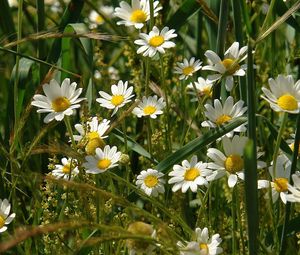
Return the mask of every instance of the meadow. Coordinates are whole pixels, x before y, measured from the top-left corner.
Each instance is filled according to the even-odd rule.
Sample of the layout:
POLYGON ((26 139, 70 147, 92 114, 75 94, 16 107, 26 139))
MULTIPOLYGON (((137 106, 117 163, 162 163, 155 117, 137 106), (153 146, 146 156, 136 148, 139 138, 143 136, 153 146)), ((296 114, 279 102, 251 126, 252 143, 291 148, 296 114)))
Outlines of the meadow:
POLYGON ((214 255, 221 254, 244 255, 293 255, 300 254, 300 85, 300 1, 294 0, 123 0, 0 0, 0 254, 70 254, 139 255, 143 254, 214 255))

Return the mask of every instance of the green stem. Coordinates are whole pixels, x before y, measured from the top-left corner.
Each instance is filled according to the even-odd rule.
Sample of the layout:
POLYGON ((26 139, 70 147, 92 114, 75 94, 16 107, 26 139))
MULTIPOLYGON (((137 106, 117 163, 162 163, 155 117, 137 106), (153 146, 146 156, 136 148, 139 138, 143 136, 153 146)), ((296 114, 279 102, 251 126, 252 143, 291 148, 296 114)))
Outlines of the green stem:
POLYGON ((170 151, 172 147, 171 142, 170 129, 169 131, 170 125, 170 121, 169 117, 170 109, 168 99, 168 93, 167 88, 165 84, 164 69, 163 60, 163 56, 160 56, 161 74, 161 86, 163 89, 165 96, 166 106, 165 123, 166 134, 167 142, 166 147, 167 145, 167 151, 170 151))
POLYGON ((149 1, 150 9, 150 19, 149 30, 151 31, 154 25, 154 7, 153 0, 151 0, 149 1))
POLYGON ((72 143, 73 148, 76 148, 76 144, 74 139, 72 130, 69 118, 68 116, 65 116, 64 121, 69 135, 72 143))
POLYGON ((236 190, 236 187, 233 187, 232 194, 232 205, 231 209, 232 225, 232 255, 235 255, 236 253, 236 235, 235 237, 236 227, 235 215, 236 209, 236 198, 235 194, 236 190))
POLYGON ((288 116, 288 113, 286 112, 284 112, 281 118, 281 123, 279 131, 277 137, 274 151, 273 158, 273 178, 276 178, 276 174, 275 176, 276 170, 277 158, 279 150, 282 137, 287 120, 288 116))
POLYGON ((148 96, 150 91, 149 87, 150 73, 150 58, 148 57, 146 57, 145 62, 145 70, 146 68, 145 73, 145 95, 148 96))
MULTIPOLYGON (((229 10, 229 2, 231 1, 225 0, 221 0, 220 8, 219 21, 218 31, 217 42, 217 53, 220 57, 222 60, 224 53, 224 48, 226 36, 227 21, 229 10)), ((219 99, 220 97, 221 87, 219 86, 214 86, 213 91, 213 100, 215 99, 219 99)))
MULTIPOLYGON (((292 160, 291 171, 291 176, 295 173, 299 151, 300 131, 300 115, 299 113, 297 117, 297 121, 296 128, 297 126, 294 143, 294 148, 292 160)), ((287 227, 289 222, 289 218, 291 210, 291 203, 289 203, 286 205, 285 212, 285 217, 283 226, 282 231, 280 246, 280 255, 284 255, 286 251, 286 243, 287 227)), ((291 185, 293 185, 293 181, 291 177, 290 180, 291 185)))

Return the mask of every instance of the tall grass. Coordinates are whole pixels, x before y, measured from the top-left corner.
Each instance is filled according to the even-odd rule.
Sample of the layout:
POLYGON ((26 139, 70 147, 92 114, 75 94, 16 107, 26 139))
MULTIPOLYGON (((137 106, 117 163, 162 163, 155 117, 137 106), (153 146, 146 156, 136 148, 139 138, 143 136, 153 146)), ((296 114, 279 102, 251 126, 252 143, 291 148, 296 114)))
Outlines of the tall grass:
POLYGON ((18 0, 15 5, 12 1, 0 0, 0 98, 1 102, 0 121, 0 199, 8 199, 16 216, 6 231, 0 234, 0 253, 14 254, 130 254, 130 250, 145 251, 150 247, 156 248, 147 254, 186 254, 180 245, 195 239, 195 229, 208 227, 210 236, 218 233, 222 239, 223 254, 295 254, 299 253, 300 231, 299 202, 283 204, 280 200, 272 204, 271 189, 257 190, 257 180, 272 180, 267 168, 275 165, 279 154, 284 153, 291 161, 291 175, 300 169, 298 154, 300 130, 299 116, 286 113, 282 119, 261 96, 263 87, 268 87, 268 78, 275 78, 279 74, 298 76, 299 71, 299 14, 300 2, 295 0, 250 1, 203 0, 159 1, 163 9, 155 16, 155 1, 150 0, 150 20, 141 30, 116 24, 120 19, 106 12, 103 6, 119 7, 120 1, 73 1, 18 0), (234 188, 230 188, 225 177, 209 182, 207 186, 198 186, 197 191, 173 192, 168 175, 177 165, 197 154, 199 161, 212 163, 206 152, 211 147, 223 151, 221 139, 244 123, 248 130, 241 135, 249 137, 243 152, 244 181, 239 180, 234 188), (236 40, 240 46, 248 46, 248 51, 244 55, 247 59, 247 72, 245 77, 235 77, 233 89, 228 93, 223 77, 213 85, 212 96, 197 94, 195 82, 189 90, 187 84, 213 73, 201 70, 182 82, 174 71, 177 62, 195 57, 207 65, 205 50, 214 50, 223 61, 225 51, 236 40), (110 120, 110 128, 104 133, 109 137, 102 142, 118 148, 122 153, 118 166, 98 175, 88 174, 82 164, 86 161, 86 144, 75 141, 72 134, 78 135, 74 124, 86 124, 93 116, 110 120), (54 78, 60 84, 66 77, 83 89, 82 97, 86 98, 77 112, 62 121, 43 122, 45 114, 39 114, 31 104, 35 94, 43 94, 43 85, 54 78), (178 36, 171 40, 177 45, 151 58, 136 53, 138 46, 134 43, 140 32, 147 33, 154 27, 175 29, 178 36), (241 99, 248 108, 244 115, 210 129, 201 125, 207 119, 205 108, 217 99, 224 103, 230 95, 236 102, 241 99), (111 93, 111 84, 117 84, 119 80, 128 81, 134 88, 135 98, 112 116, 112 112, 96 102, 100 91, 111 93), (145 169, 155 169, 164 174, 165 192, 157 197, 149 196, 136 185, 137 176, 145 169), (137 118, 132 111, 144 97, 150 95, 165 99, 166 105, 158 119, 137 118), (79 175, 72 180, 55 178, 51 173, 65 156, 78 160, 79 175), (88 15, 94 10, 104 22, 93 26, 88 15), (257 156, 264 152, 260 159, 267 164, 263 169, 257 169, 257 156), (295 133, 293 152, 287 141, 295 133), (146 224, 133 229, 135 222, 146 224))

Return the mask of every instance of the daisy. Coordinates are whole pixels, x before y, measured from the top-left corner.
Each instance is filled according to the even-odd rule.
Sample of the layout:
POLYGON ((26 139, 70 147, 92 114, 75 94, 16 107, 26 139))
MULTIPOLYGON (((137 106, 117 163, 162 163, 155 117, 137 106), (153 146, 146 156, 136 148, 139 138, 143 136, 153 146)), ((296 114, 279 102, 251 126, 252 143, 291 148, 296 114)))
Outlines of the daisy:
MULTIPOLYGON (((89 21, 91 22, 90 27, 92 29, 96 28, 99 24, 100 25, 104 24, 105 20, 104 19, 99 13, 94 10, 92 10, 89 15, 89 21)), ((105 15, 109 17, 112 17, 114 10, 112 6, 101 6, 100 9, 101 12, 105 15)))
POLYGON ((55 120, 60 121, 64 118, 65 115, 69 116, 73 114, 74 109, 81 107, 79 103, 86 98, 78 98, 82 92, 82 88, 76 89, 77 85, 76 81, 70 84, 70 79, 66 78, 62 83, 61 88, 56 80, 52 79, 49 84, 43 84, 43 90, 46 96, 38 94, 33 97, 32 105, 42 109, 37 110, 38 113, 49 113, 44 119, 44 123, 48 123, 55 119, 55 120))
POLYGON ((156 197, 160 193, 164 193, 165 190, 164 187, 165 180, 161 179, 164 175, 164 174, 157 171, 158 170, 150 169, 145 170, 147 171, 143 170, 137 177, 136 185, 144 191, 148 196, 152 196, 156 197))
MULTIPOLYGON (((154 251, 155 247, 152 243, 142 240, 136 239, 127 239, 126 244, 129 250, 129 255, 144 254, 153 254, 153 249, 154 251)), ((154 239, 156 238, 156 230, 154 230, 152 225, 140 221, 136 221, 136 222, 131 223, 128 227, 127 231, 132 234, 135 235, 150 237, 154 239)))
POLYGON ((201 230, 201 228, 196 228, 195 231, 196 237, 196 241, 193 241, 189 242, 185 245, 181 242, 176 243, 179 247, 180 251, 180 255, 215 255, 220 254, 224 251, 223 250, 219 245, 221 244, 222 240, 219 234, 213 234, 210 239, 207 227, 201 230))
POLYGON ((299 113, 300 105, 300 79, 295 84, 292 75, 285 76, 279 75, 275 80, 270 77, 269 82, 270 90, 264 87, 262 89, 265 95, 261 97, 269 102, 272 109, 277 112, 286 112, 295 114, 299 113))
MULTIPOLYGON (((273 181, 263 180, 258 180, 258 189, 267 188, 271 185, 272 193, 272 200, 274 204, 278 199, 280 195, 280 197, 283 203, 287 203, 287 198, 288 190, 289 190, 291 186, 289 183, 290 174, 291 168, 291 161, 284 155, 282 154, 277 157, 276 162, 276 167, 274 170, 273 163, 272 161, 270 168, 269 166, 269 172, 271 176, 272 180, 273 181)), ((265 197, 268 198, 268 192, 265 197)))
POLYGON ((14 219, 16 214, 14 213, 10 215, 9 215, 11 207, 11 206, 7 199, 4 199, 3 202, 0 198, 0 233, 1 233, 7 230, 7 226, 4 226, 10 224, 13 219, 14 219))
POLYGON ((102 140, 108 137, 104 136, 105 132, 109 129, 110 125, 110 121, 106 119, 102 120, 103 121, 99 123, 98 119, 97 117, 93 117, 91 121, 87 122, 87 128, 86 128, 81 124, 77 124, 76 123, 75 128, 79 133, 81 135, 75 135, 73 136, 75 141, 80 142, 87 142, 86 149, 87 154, 92 155, 90 154, 94 154, 96 148, 100 147, 101 148, 105 147, 105 142, 102 140))
POLYGON ((296 173, 292 175, 292 179, 293 179, 294 186, 290 187, 289 190, 292 193, 287 195, 286 196, 287 201, 292 202, 296 202, 300 203, 300 173, 298 170, 296 173))
MULTIPOLYGON (((192 92, 187 92, 190 94, 195 95, 195 91, 194 93, 195 88, 196 88, 198 95, 201 97, 205 96, 210 97, 212 96, 212 90, 213 84, 210 80, 202 78, 203 77, 198 77, 197 81, 189 84, 187 85, 187 89, 192 90, 192 92)), ((198 98, 196 98, 191 101, 198 101, 198 98)))
POLYGON ((97 102, 100 103, 100 106, 109 109, 114 109, 112 115, 112 116, 117 112, 119 108, 123 107, 126 103, 130 102, 132 97, 135 95, 133 93, 132 95, 133 89, 133 87, 128 87, 128 83, 126 80, 123 84, 123 82, 121 79, 116 86, 114 83, 111 87, 112 96, 103 91, 100 91, 99 93, 101 97, 96 99, 97 102))
POLYGON ((175 31, 176 30, 172 29, 170 31, 168 27, 164 27, 160 32, 158 28, 155 25, 152 30, 149 34, 141 33, 139 35, 141 39, 135 40, 134 43, 141 46, 137 51, 137 55, 143 53, 143 56, 148 56, 151 58, 158 52, 162 54, 166 53, 165 52, 165 49, 175 47, 175 43, 170 41, 169 40, 178 36, 174 33, 175 31))
POLYGON ((96 148, 95 155, 91 156, 87 156, 85 157, 86 161, 83 165, 86 169, 86 173, 96 174, 103 173, 107 170, 114 167, 118 165, 118 162, 121 156, 121 152, 117 152, 117 147, 115 146, 114 145, 111 149, 109 145, 106 145, 103 150, 100 148, 96 148))
POLYGON ((149 116, 154 119, 158 117, 156 116, 159 115, 163 113, 162 109, 166 106, 166 104, 163 99, 163 98, 158 99, 156 95, 147 97, 143 96, 142 100, 138 105, 138 106, 133 109, 133 114, 137 115, 139 118, 143 116, 149 116))
POLYGON ((182 163, 182 167, 181 165, 174 165, 173 168, 173 172, 172 170, 168 175, 173 177, 167 182, 170 184, 176 184, 172 187, 172 191, 175 192, 180 189, 184 193, 190 188, 192 192, 197 192, 198 186, 203 185, 207 186, 208 184, 206 177, 212 173, 212 170, 208 169, 208 164, 200 161, 199 163, 196 155, 195 155, 191 158, 191 162, 186 161, 185 159, 182 163))
POLYGON ((196 62, 194 57, 192 57, 189 61, 185 58, 183 61, 183 63, 177 63, 177 67, 175 67, 175 69, 174 73, 180 74, 179 78, 180 80, 187 79, 191 76, 196 72, 202 68, 200 60, 196 60, 196 62))
POLYGON ((52 175, 59 179, 62 178, 66 180, 73 179, 79 172, 77 165, 77 161, 76 159, 68 158, 62 158, 61 161, 62 165, 58 164, 55 165, 55 169, 52 171, 52 175))
POLYGON ((209 75, 208 79, 212 81, 216 81, 224 77, 226 78, 225 82, 226 90, 231 91, 233 87, 233 76, 245 76, 246 72, 247 64, 241 65, 239 63, 246 59, 247 55, 244 54, 247 52, 247 45, 239 49, 239 42, 234 42, 230 47, 224 54, 224 58, 223 60, 214 52, 210 50, 206 51, 205 55, 209 60, 212 63, 203 67, 203 70, 209 70, 217 72, 219 74, 209 75))
MULTIPOLYGON (((247 107, 243 107, 244 103, 244 101, 240 100, 236 103, 234 105, 233 97, 229 96, 225 101, 223 107, 221 101, 217 99, 214 100, 214 105, 209 104, 205 104, 205 115, 208 119, 208 121, 203 121, 201 124, 202 127, 206 127, 215 128, 228 123, 232 120, 243 115, 247 110, 247 107)), ((242 125, 236 128, 232 131, 227 134, 227 136, 232 137, 233 133, 236 132, 245 132, 246 130, 245 124, 242 124, 242 125)))
MULTIPOLYGON (((206 178, 209 181, 215 180, 222 177, 227 174, 228 178, 228 185, 230 188, 234 187, 239 179, 244 180, 244 161, 243 156, 244 148, 248 140, 248 137, 241 137, 236 135, 231 139, 225 136, 222 138, 222 142, 224 151, 224 153, 217 149, 213 148, 209 148, 207 154, 208 158, 209 158, 214 162, 208 163, 208 167, 215 170, 211 175, 206 178)), ((259 160, 257 167, 261 168, 265 167, 265 163, 259 160)), ((258 153, 258 158, 263 154, 258 153)))
MULTIPOLYGON (((115 8, 115 16, 119 17, 119 18, 123 20, 117 22, 117 25, 133 26, 137 29, 141 29, 144 25, 150 18, 150 5, 149 0, 132 0, 131 2, 131 6, 127 3, 123 1, 120 3, 120 7, 115 8)), ((162 9, 163 8, 157 5, 159 5, 159 1, 153 1, 154 13, 154 17, 158 16, 158 11, 162 9)))
MULTIPOLYGON (((295 134, 291 134, 291 139, 289 139, 286 141, 289 145, 289 146, 293 152, 294 150, 294 146, 295 138, 295 134)), ((299 145, 298 152, 298 157, 300 157, 300 147, 299 145)))

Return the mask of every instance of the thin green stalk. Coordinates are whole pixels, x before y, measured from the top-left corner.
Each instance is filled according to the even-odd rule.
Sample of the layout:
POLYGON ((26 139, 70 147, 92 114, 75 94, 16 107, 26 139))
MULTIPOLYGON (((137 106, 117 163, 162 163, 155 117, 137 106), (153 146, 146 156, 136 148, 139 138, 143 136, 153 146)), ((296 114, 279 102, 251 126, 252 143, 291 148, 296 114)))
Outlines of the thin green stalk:
MULTIPOLYGON (((288 226, 291 209, 291 203, 287 203, 285 210, 285 215, 284 222, 282 230, 280 246, 280 255, 285 255, 286 251, 287 239, 286 241, 287 231, 287 226, 288 226)), ((297 121, 296 128, 297 126, 294 143, 294 148, 292 160, 291 171, 291 176, 295 173, 297 162, 297 160, 299 155, 299 151, 300 131, 300 115, 299 113, 297 117, 297 121)), ((290 180, 291 185, 293 185, 293 180, 291 177, 290 180)))
POLYGON ((286 112, 285 111, 281 117, 281 123, 279 131, 277 137, 275 145, 275 147, 273 155, 273 176, 275 179, 276 175, 275 174, 276 172, 277 158, 279 150, 282 137, 284 130, 288 117, 288 113, 286 112))
MULTIPOLYGON (((216 48, 217 53, 220 57, 222 60, 224 53, 224 48, 226 36, 227 21, 229 10, 229 1, 227 0, 221 0, 220 10, 219 19, 218 33, 217 40, 217 50, 216 48)), ((220 86, 214 86, 213 91, 213 101, 214 99, 218 99, 220 98, 221 88, 220 86)))
POLYGON ((76 144, 73 136, 72 126, 71 128, 70 120, 68 116, 65 116, 64 120, 65 124, 66 127, 72 143, 73 148, 76 148, 76 144))
POLYGON ((150 58, 148 57, 146 57, 145 62, 145 95, 148 96, 150 92, 149 84, 150 76, 150 58))
POLYGON ((151 31, 154 25, 154 7, 153 0, 151 0, 149 1, 150 9, 150 17, 149 30, 151 31))
POLYGON ((258 231, 259 227, 258 204, 257 181, 257 156, 256 125, 256 93, 254 73, 253 65, 252 42, 250 37, 249 39, 248 46, 247 67, 248 65, 247 74, 247 82, 248 116, 248 136, 249 140, 244 150, 245 181, 246 209, 248 225, 248 231, 249 253, 251 255, 256 255, 258 248, 258 231))
POLYGON ((151 122, 150 118, 151 117, 147 118, 147 136, 148 150, 152 159, 153 159, 152 143, 151 139, 152 135, 151 122))
POLYGON ((172 149, 171 139, 170 128, 170 120, 169 116, 170 110, 168 99, 168 93, 167 88, 165 84, 164 70, 163 57, 164 56, 160 56, 161 74, 161 86, 163 89, 165 96, 166 108, 165 121, 165 125, 167 141, 166 147, 167 145, 167 151, 173 150, 172 149))
POLYGON ((232 227, 232 255, 235 255, 237 250, 236 243, 236 221, 235 217, 236 213, 236 194, 235 196, 236 190, 236 186, 234 186, 232 192, 232 205, 231 209, 232 227))
POLYGON ((240 236, 239 239, 241 240, 242 246, 242 254, 246 254, 245 243, 245 238, 243 232, 243 227, 241 219, 241 215, 242 215, 240 207, 240 202, 241 204, 239 193, 240 195, 239 191, 236 196, 236 204, 237 220, 239 228, 239 232, 240 236))

